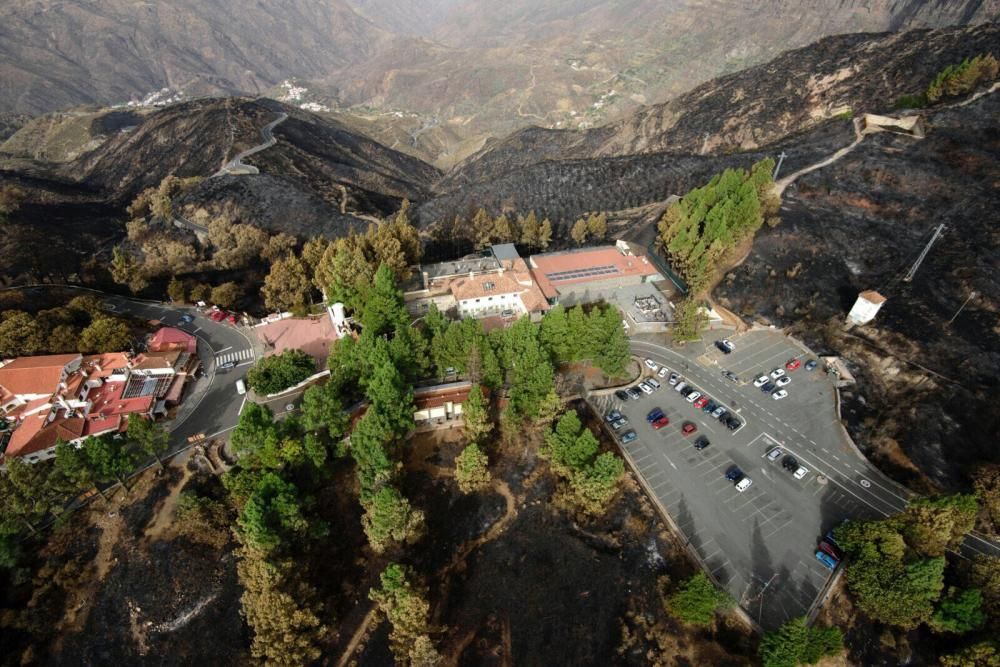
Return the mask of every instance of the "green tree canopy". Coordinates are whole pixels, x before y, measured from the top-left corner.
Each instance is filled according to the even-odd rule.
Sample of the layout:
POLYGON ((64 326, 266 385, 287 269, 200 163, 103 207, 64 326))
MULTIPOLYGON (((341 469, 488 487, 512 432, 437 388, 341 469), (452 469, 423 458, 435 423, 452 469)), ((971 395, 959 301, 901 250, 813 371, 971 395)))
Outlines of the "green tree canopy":
POLYGON ((313 358, 301 350, 295 349, 289 349, 279 354, 262 358, 257 363, 247 374, 247 384, 258 393, 264 395, 275 394, 301 383, 315 373, 315 362, 313 358))
POLYGON ((455 459, 455 477, 460 489, 464 493, 471 493, 485 488, 491 480, 491 475, 488 469, 488 457, 474 441, 466 447, 455 459))
POLYGON ((362 525, 371 547, 377 553, 381 553, 394 544, 400 544, 414 541, 421 535, 424 525, 424 513, 414 509, 406 498, 393 486, 386 485, 378 489, 367 504, 362 519, 362 525))
POLYGON ((308 522, 304 516, 297 488, 273 472, 266 472, 260 476, 257 485, 237 520, 237 524, 243 540, 254 547, 266 552, 280 547, 285 540, 303 536, 309 528, 308 522))
POLYGON ((131 349, 132 337, 127 323, 119 318, 104 316, 98 316, 80 334, 78 351, 85 353, 96 353, 120 351, 131 349))
POLYGON ((837 627, 809 627, 806 617, 798 617, 787 622, 777 630, 766 633, 760 644, 760 656, 764 667, 796 667, 803 665, 815 664, 824 657, 836 655, 843 650, 843 635, 837 627))
POLYGON ((711 623, 717 610, 722 607, 732 603, 731 598, 725 593, 716 588, 703 572, 699 572, 681 584, 678 590, 667 598, 666 607, 669 612, 684 622, 696 625, 707 625, 711 623))

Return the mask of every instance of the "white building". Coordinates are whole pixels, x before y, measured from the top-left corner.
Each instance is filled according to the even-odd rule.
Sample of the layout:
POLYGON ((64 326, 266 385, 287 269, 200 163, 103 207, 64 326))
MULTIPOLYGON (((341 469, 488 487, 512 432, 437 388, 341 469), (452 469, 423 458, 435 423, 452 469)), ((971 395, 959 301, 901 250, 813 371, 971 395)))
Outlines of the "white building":
POLYGON ((849 326, 866 324, 874 319, 886 298, 874 290, 867 290, 860 293, 847 318, 847 325, 849 326))

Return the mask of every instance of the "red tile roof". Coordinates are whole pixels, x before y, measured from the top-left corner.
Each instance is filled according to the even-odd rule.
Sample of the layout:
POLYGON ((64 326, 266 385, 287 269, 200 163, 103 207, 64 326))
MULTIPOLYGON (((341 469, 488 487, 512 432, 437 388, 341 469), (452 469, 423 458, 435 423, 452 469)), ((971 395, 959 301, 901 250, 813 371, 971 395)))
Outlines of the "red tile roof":
POLYGON ((559 287, 598 280, 618 278, 626 276, 651 276, 659 273, 657 269, 645 256, 624 254, 615 245, 571 251, 534 255, 530 257, 532 272, 542 292, 549 298, 557 297, 559 287), (591 271, 591 275, 579 275, 591 271))
POLYGON ((140 354, 132 361, 131 368, 141 370, 168 369, 172 369, 180 356, 181 352, 174 350, 175 351, 157 352, 149 352, 140 354))
POLYGON ((47 413, 40 416, 31 416, 20 426, 13 433, 5 454, 7 456, 23 456, 48 449, 60 441, 68 442, 82 437, 86 426, 86 420, 82 418, 58 418, 50 424, 46 424, 47 413))
POLYGON ((0 367, 0 386, 8 393, 16 395, 27 394, 51 394, 56 391, 64 369, 66 365, 80 358, 80 354, 66 354, 15 358, 0 367))
POLYGON ((196 353, 197 347, 197 341, 196 337, 179 329, 171 327, 165 327, 158 330, 153 336, 148 346, 149 352, 157 352, 173 350, 179 350, 191 353, 196 353))
POLYGON ((280 354, 288 349, 299 349, 313 357, 317 362, 319 368, 325 368, 331 344, 336 341, 339 337, 329 316, 325 314, 321 316, 306 318, 288 318, 265 324, 255 329, 258 337, 269 349, 268 354, 280 354))
POLYGON ((117 415, 124 415, 134 413, 146 414, 151 410, 155 400, 155 396, 146 396, 126 399, 121 397, 127 384, 123 382, 108 382, 100 387, 92 389, 86 397, 92 403, 89 418, 101 419, 117 415))

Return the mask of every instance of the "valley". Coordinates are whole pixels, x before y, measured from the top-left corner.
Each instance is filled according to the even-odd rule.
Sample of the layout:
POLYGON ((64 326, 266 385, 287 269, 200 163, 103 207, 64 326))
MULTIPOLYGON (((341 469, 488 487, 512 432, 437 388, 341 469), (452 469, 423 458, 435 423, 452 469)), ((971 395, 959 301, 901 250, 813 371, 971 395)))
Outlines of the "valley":
MULTIPOLYGON (((998 241, 994 222, 1000 179, 1000 29, 994 3, 840 3, 829 26, 811 4, 791 23, 783 0, 737 9, 715 2, 510 4, 479 12, 466 0, 338 2, 247 9, 211 77, 191 54, 222 19, 215 2, 129 9, 112 2, 99 19, 135 25, 134 61, 153 69, 144 35, 168 20, 189 28, 168 76, 191 81, 190 92, 160 106, 105 106, 125 89, 95 85, 87 100, 67 86, 90 62, 45 70, 53 105, 78 105, 32 118, 10 115, 0 148, 0 399, 0 448, 26 433, 44 400, 56 419, 106 420, 84 397, 123 369, 104 369, 101 355, 121 354, 137 377, 152 330, 177 329, 202 365, 179 405, 149 412, 156 443, 126 424, 112 435, 80 434, 71 445, 0 458, 0 568, 6 662, 136 661, 367 665, 597 664, 632 665, 987 665, 1000 610, 1000 461, 997 457, 998 241), (79 355, 99 370, 79 387, 60 375, 55 399, 26 390, 14 372, 37 355, 79 355), (353 36, 330 54, 321 32, 333 23, 353 36), (247 46, 292 30, 301 48, 247 46), (82 341, 109 321, 110 349, 82 341), (758 30, 757 40, 707 38, 738 28, 758 30), (112 443, 130 454, 97 456, 112 443)), ((98 20, 73 2, 47 10, 35 23, 10 8, 0 35, 98 20)), ((32 92, 9 110, 44 110, 39 79, 8 56, 6 64, 32 92)), ((151 71, 135 86, 159 85, 162 73, 151 71)))

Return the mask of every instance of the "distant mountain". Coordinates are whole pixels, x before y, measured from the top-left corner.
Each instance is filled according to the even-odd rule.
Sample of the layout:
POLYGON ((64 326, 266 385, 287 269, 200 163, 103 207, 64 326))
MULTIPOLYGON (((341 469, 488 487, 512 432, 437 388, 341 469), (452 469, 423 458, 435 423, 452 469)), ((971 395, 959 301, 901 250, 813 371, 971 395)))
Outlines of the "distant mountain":
POLYGON ((399 110, 419 113, 422 132, 440 165, 459 161, 487 137, 500 137, 528 125, 577 129, 598 126, 649 104, 662 102, 716 76, 769 60, 781 52, 832 34, 965 24, 996 20, 1000 13, 999 0, 871 0, 723 2, 716 0, 515 0, 499 3, 486 0, 282 0, 242 3, 226 0, 150 0, 141 4, 119 0, 25 0, 0 6, 0 111, 40 113, 82 103, 104 105, 143 99, 166 88, 159 100, 226 94, 259 94, 290 78, 323 92, 323 106, 381 112, 389 125, 399 110))

